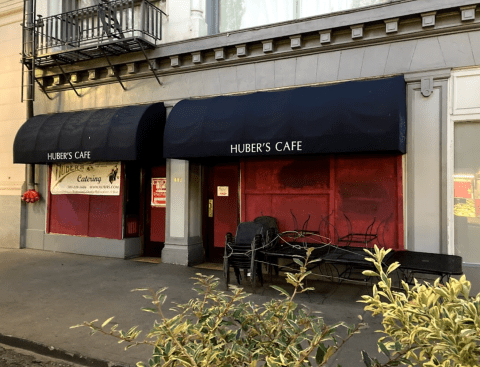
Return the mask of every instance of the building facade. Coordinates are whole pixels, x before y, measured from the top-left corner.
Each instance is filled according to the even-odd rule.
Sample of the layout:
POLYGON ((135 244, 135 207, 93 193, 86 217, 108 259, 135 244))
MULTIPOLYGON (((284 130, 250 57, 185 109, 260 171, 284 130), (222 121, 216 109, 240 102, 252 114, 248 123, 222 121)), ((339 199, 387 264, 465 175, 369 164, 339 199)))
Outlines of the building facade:
POLYGON ((480 204, 479 157, 474 138, 479 134, 480 92, 480 30, 477 1, 461 0, 334 1, 320 2, 284 0, 280 8, 278 1, 220 0, 165 1, 150 3, 143 1, 116 1, 107 6, 79 1, 74 4, 38 3, 36 13, 44 12, 36 24, 36 77, 43 90, 35 89, 34 115, 18 130, 14 146, 14 162, 35 165, 35 181, 42 200, 34 204, 23 204, 22 247, 117 257, 159 254, 164 262, 187 265, 222 257, 225 232, 234 231, 238 222, 264 215, 276 216, 281 230, 304 228, 317 231, 326 222, 329 236, 336 242, 353 233, 375 233, 371 241, 391 248, 462 255, 465 273, 477 284, 479 259, 477 253, 480 204), (97 176, 115 180, 98 189, 97 176))
POLYGON ((0 75, 0 105, 2 130, 0 134, 0 217, 1 224, 0 229, 0 247, 9 248, 18 248, 20 242, 21 210, 22 203, 19 199, 22 192, 22 186, 25 180, 25 169, 21 165, 13 165, 13 157, 12 146, 16 132, 25 121, 25 109, 20 101, 21 70, 20 57, 22 38, 21 26, 23 14, 23 1, 0 1, 0 32, 2 36, 0 43, 2 51, 0 75))

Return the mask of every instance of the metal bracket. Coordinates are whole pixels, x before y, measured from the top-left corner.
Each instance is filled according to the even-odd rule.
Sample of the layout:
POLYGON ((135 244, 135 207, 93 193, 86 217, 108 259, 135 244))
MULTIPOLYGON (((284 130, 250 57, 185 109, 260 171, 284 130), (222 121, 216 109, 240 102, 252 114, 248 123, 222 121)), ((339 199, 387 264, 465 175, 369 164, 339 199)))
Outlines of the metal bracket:
POLYGON ((109 65, 112 70, 114 75, 124 91, 126 90, 126 89, 120 78, 120 77, 117 72, 115 68, 111 63, 109 58, 105 51, 102 47, 100 47, 109 65))
POLYGON ((433 81, 433 77, 425 77, 421 79, 421 93, 424 97, 428 97, 432 94, 434 90, 433 81))
POLYGON ((46 95, 49 100, 53 100, 53 98, 49 96, 49 95, 42 84, 40 82, 37 78, 34 78, 37 83, 41 89, 44 94, 46 95))
POLYGON ((155 70, 154 66, 146 54, 145 50, 144 50, 143 46, 140 41, 136 40, 136 41, 140 47, 148 64, 150 69, 154 75, 157 81, 161 86, 163 85, 159 79, 159 78, 156 73, 155 70))
POLYGON ((64 77, 68 82, 78 97, 81 97, 72 83, 70 79, 67 75, 62 67, 59 63, 57 59, 55 58, 53 58, 56 64, 56 65, 61 71, 64 77))

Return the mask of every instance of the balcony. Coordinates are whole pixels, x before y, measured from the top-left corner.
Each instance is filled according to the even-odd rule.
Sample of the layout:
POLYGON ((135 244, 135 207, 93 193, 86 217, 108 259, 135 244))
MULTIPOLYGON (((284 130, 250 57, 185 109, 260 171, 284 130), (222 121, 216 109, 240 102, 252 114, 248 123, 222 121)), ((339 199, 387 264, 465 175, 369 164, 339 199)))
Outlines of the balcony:
POLYGON ((111 56, 153 48, 158 44, 162 37, 162 17, 166 14, 147 0, 113 0, 77 10, 43 18, 39 16, 35 24, 35 64, 40 67, 58 63, 62 64, 73 63, 99 57, 111 56))

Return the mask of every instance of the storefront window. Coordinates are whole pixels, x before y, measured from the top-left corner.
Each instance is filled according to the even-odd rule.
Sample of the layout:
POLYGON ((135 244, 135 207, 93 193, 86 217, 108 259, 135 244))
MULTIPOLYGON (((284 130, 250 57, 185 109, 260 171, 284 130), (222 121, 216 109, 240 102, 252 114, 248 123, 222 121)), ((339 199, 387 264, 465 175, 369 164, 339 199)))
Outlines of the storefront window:
POLYGON ((315 0, 220 0, 220 32, 224 32, 253 27, 285 21, 353 9, 366 6, 385 3, 391 0, 325 0, 321 1, 315 0))
MULTIPOLYGON (((277 220, 280 231, 286 231, 303 229, 316 231, 338 245, 365 246, 372 247, 376 245, 396 249, 403 249, 402 181, 401 155, 389 154, 365 154, 357 153, 312 156, 280 157, 259 157, 246 159, 242 164, 242 221, 252 221, 257 217, 265 215, 274 216, 277 220)), ((219 208, 214 204, 217 216, 219 208)), ((219 233, 224 236, 224 230, 219 233)))
POLYGON ((122 211, 123 203, 122 182, 123 170, 121 162, 102 162, 80 163, 60 163, 51 165, 49 202, 47 232, 55 234, 63 234, 90 237, 98 237, 116 239, 122 239, 122 211))
POLYGON ((480 253, 478 249, 480 246, 480 147, 477 142, 480 141, 480 123, 476 122, 460 122, 455 124, 454 131, 454 200, 455 254, 462 256, 465 261, 469 263, 480 264, 480 253))

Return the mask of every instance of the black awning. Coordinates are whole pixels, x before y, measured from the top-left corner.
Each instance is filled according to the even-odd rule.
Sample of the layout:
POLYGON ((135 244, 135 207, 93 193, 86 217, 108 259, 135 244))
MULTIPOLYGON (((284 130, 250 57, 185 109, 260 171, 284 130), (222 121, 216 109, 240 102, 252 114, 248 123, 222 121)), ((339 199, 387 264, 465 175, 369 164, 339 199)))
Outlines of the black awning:
POLYGON ((206 99, 180 101, 172 110, 166 124, 164 136, 164 157, 171 158, 206 157, 213 156, 243 156, 332 153, 349 152, 373 152, 377 151, 406 153, 406 94, 404 78, 400 76, 387 79, 352 82, 319 87, 304 87, 285 91, 261 92, 238 96, 223 96, 206 99))
POLYGON ((23 124, 17 133, 14 143, 14 163, 24 163, 41 164, 73 161, 77 162, 88 161, 156 161, 163 158, 161 152, 166 115, 164 103, 157 103, 148 105, 141 105, 75 112, 40 115, 31 118, 23 124))

